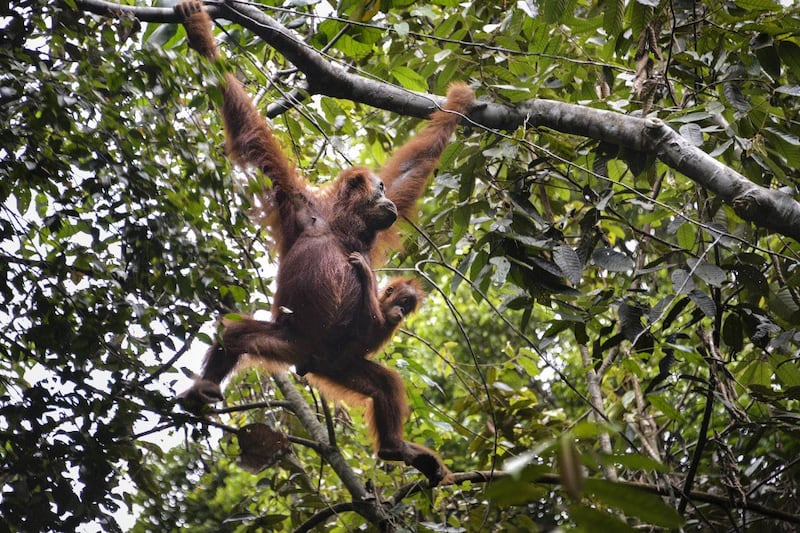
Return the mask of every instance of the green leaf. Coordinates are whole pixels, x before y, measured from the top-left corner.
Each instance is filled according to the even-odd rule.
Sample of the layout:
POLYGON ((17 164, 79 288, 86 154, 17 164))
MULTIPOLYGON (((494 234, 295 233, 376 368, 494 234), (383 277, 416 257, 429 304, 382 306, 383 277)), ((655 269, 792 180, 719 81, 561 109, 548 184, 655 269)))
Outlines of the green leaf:
POLYGON ((148 36, 146 42, 149 44, 159 48, 165 48, 167 44, 178 34, 178 30, 183 27, 177 24, 176 24, 161 24, 148 36))
POLYGON ((729 313, 725 319, 722 330, 722 339, 727 346, 734 352, 738 352, 742 350, 744 345, 744 335, 742 323, 737 314, 733 313, 729 313))
POLYGON ((495 481, 487 488, 487 495, 492 501, 501 506, 522 505, 532 501, 535 501, 543 497, 548 493, 548 489, 540 485, 534 484, 524 480, 517 480, 510 477, 506 477, 495 481))
POLYGON ((568 507, 569 516, 579 526, 585 531, 589 532, 598 531, 616 533, 633 533, 637 530, 609 513, 590 507, 582 505, 572 505, 568 507))
POLYGON ((623 0, 608 0, 605 4, 603 23, 603 27, 610 36, 615 37, 621 33, 623 28, 625 1, 623 0))
MULTIPOLYGON (((648 456, 636 453, 620 454, 610 456, 601 456, 600 459, 601 464, 618 464, 630 470, 650 471, 661 472, 669 472, 669 466, 655 460, 648 456)), ((674 420, 679 420, 679 417, 674 420)))
POLYGON ((579 501, 582 494, 584 476, 581 463, 581 459, 573 438, 571 435, 567 434, 560 438, 558 442, 557 457, 558 472, 562 487, 573 501, 579 501))
POLYGON ((557 23, 561 21, 565 13, 568 0, 544 0, 541 4, 541 12, 543 19, 546 23, 557 23))
POLYGON ((757 360, 747 366, 740 376, 743 383, 751 387, 756 386, 767 388, 771 385, 773 370, 771 366, 765 362, 757 360))
POLYGON ((351 58, 356 59, 362 58, 368 55, 372 52, 373 48, 371 45, 362 43, 354 39, 348 35, 342 35, 336 42, 335 47, 351 58))
POLYGON ((643 2, 637 1, 632 3, 631 10, 631 29, 634 35, 640 35, 645 29, 652 19, 655 6, 645 5, 643 2))
POLYGON ((687 222, 683 222, 677 229, 677 239, 679 246, 685 249, 692 249, 694 244, 695 236, 695 230, 694 225, 687 222))
POLYGON ((735 0, 735 5, 745 10, 760 11, 772 11, 781 10, 782 8, 779 3, 768 0, 735 0))
POLYGON ((797 358, 782 356, 773 353, 770 357, 770 361, 775 370, 777 376, 781 381, 785 388, 796 387, 800 387, 800 367, 797 358))
POLYGON ((661 497, 630 486, 599 479, 592 478, 585 481, 585 490, 587 494, 591 494, 595 500, 621 510, 627 515, 637 518, 649 524, 672 529, 680 527, 685 522, 675 509, 665 503, 661 497))
POLYGON ((782 62, 790 72, 800 72, 800 45, 799 45, 793 41, 777 41, 778 55, 780 55, 782 62))
POLYGON ((427 92, 428 88, 426 80, 421 75, 407 67, 403 66, 396 66, 389 72, 404 88, 421 92, 427 92))
POLYGON ((681 413, 675 408, 675 406, 665 399, 662 395, 655 394, 651 394, 646 397, 652 404, 657 409, 670 419, 676 421, 685 422, 685 420, 681 413))

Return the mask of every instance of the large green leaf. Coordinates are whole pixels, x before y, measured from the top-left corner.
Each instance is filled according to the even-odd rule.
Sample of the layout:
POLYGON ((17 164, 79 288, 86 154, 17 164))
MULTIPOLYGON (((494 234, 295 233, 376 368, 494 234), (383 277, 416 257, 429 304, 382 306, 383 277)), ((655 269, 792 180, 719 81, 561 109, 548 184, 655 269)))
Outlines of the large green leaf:
POLYGON ((671 529, 680 527, 684 521, 674 508, 666 503, 660 496, 645 492, 640 489, 609 481, 597 479, 586 479, 585 484, 585 490, 596 501, 622 511, 629 516, 635 517, 646 523, 671 529))

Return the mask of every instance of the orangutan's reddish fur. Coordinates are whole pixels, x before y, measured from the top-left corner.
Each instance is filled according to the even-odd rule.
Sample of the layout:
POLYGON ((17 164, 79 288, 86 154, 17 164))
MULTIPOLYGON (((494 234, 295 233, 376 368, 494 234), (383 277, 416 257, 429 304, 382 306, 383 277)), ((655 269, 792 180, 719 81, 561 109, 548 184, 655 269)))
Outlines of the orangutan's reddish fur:
MULTIPOLYGON (((224 100, 222 111, 228 155, 238 164, 255 166, 272 180, 273 187, 257 193, 258 217, 268 225, 280 256, 272 322, 246 318, 226 321, 221 340, 208 350, 201 376, 183 396, 188 403, 211 403, 222 397, 219 385, 245 355, 266 360, 272 367, 293 365, 331 397, 364 404, 379 458, 411 464, 427 476, 432 485, 450 481, 451 473, 432 450, 403 440, 403 425, 409 411, 400 375, 366 358, 389 339, 403 318, 415 310, 423 293, 412 279, 395 280, 378 294, 371 266, 379 259, 381 244, 390 240, 391 227, 397 217, 411 215, 432 171, 462 116, 471 110, 475 96, 466 84, 452 84, 443 110, 435 111, 426 127, 397 151, 377 174, 360 165, 343 171, 334 182, 320 192, 312 190, 287 159, 266 123, 234 75, 227 72, 221 88, 224 100)), ((211 21, 199 0, 185 0, 174 8, 181 15, 190 45, 213 62, 220 58, 211 30, 211 21)))

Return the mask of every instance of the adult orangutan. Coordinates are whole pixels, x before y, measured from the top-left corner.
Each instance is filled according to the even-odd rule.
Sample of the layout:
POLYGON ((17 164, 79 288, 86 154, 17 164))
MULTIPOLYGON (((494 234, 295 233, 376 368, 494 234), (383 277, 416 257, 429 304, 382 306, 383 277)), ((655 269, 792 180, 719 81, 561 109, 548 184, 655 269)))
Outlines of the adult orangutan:
MULTIPOLYGON (((226 321, 221 340, 208 349, 201 376, 183 396, 188 400, 210 403, 222 398, 219 384, 236 366, 243 355, 266 360, 271 367, 293 365, 328 395, 364 404, 379 458, 406 462, 426 475, 432 485, 449 481, 450 473, 431 449, 403 440, 403 425, 409 411, 400 375, 366 358, 388 339, 403 317, 415 309, 421 293, 409 280, 397 281, 378 294, 371 266, 380 258, 379 244, 391 240, 390 228, 399 215, 410 215, 432 171, 461 118, 470 111, 474 103, 473 91, 465 84, 451 84, 444 108, 433 113, 427 126, 397 151, 377 174, 360 165, 342 171, 332 183, 320 191, 312 190, 290 163, 235 75, 227 73, 221 86, 227 154, 238 164, 255 166, 272 180, 272 188, 258 192, 258 217, 270 228, 279 256, 272 322, 246 319, 226 321)), ((199 0, 185 0, 174 7, 182 19, 190 45, 211 61, 221 60, 211 30, 211 21, 199 0)))

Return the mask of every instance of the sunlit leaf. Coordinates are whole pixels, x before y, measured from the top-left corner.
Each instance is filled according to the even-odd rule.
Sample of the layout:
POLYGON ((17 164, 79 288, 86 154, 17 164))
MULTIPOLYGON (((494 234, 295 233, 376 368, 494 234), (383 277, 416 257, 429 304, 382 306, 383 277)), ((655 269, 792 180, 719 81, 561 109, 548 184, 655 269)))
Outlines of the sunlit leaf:
POLYGON ((424 78, 417 73, 407 67, 401 66, 395 66, 391 73, 393 77, 399 81, 402 86, 408 89, 423 92, 427 92, 428 87, 424 78))

